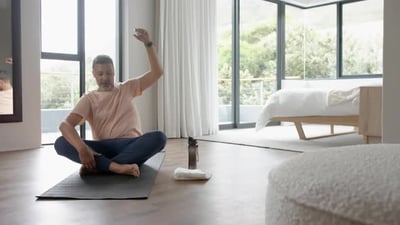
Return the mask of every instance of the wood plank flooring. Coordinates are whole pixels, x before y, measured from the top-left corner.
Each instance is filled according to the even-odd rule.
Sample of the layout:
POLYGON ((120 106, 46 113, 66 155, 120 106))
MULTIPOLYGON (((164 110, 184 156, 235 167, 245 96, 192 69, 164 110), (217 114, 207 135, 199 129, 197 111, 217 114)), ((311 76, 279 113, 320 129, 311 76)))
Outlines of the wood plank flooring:
POLYGON ((187 139, 169 139, 166 148, 166 157, 157 177, 149 198, 144 200, 36 200, 35 196, 45 191, 66 177, 73 172, 77 172, 80 166, 56 154, 52 146, 46 146, 39 149, 17 151, 0 153, 0 225, 62 225, 145 224, 182 225, 221 225, 230 224, 259 225, 264 224, 265 199, 268 173, 271 168, 288 159, 300 153, 210 142, 199 141, 199 159, 198 168, 211 172, 214 176, 207 182, 191 181, 174 181, 173 172, 176 167, 187 167, 187 139))

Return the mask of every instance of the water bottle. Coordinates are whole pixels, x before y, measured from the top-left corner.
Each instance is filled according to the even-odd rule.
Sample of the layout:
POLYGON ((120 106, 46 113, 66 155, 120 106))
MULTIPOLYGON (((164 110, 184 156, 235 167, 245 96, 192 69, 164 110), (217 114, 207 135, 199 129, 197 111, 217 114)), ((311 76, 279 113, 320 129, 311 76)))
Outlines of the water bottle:
POLYGON ((191 169, 195 169, 197 168, 198 154, 198 149, 197 140, 191 137, 189 137, 188 140, 188 159, 189 157, 188 164, 188 168, 191 169))

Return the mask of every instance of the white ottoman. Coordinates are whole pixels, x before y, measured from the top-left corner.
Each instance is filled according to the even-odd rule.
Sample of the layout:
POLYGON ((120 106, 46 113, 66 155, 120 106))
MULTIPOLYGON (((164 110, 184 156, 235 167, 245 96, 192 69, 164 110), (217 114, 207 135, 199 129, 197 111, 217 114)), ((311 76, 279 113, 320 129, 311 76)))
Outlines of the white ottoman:
POLYGON ((372 145, 361 145, 331 148, 317 152, 309 152, 288 160, 272 170, 269 175, 266 203, 266 225, 330 225, 334 224, 347 225, 400 225, 400 144, 374 144, 372 145))

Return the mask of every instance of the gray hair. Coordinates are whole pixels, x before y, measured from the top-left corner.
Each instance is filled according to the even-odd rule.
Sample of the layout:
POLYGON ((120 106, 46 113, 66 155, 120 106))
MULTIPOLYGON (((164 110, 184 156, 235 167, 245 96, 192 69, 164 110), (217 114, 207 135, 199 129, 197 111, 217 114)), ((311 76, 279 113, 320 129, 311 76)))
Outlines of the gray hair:
POLYGON ((114 68, 113 61, 110 56, 106 55, 100 55, 96 56, 93 60, 92 67, 93 70, 95 66, 97 64, 111 64, 114 68))

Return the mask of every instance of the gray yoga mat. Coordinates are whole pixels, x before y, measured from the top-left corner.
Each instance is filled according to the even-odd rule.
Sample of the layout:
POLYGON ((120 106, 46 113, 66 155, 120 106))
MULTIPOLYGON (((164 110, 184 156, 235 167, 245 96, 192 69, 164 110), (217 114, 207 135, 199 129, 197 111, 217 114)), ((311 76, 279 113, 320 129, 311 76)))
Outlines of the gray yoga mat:
POLYGON ((75 172, 42 194, 37 196, 38 199, 144 199, 148 198, 158 172, 165 156, 165 152, 158 153, 148 160, 140 167, 141 175, 137 178, 132 176, 112 174, 92 174, 80 177, 79 172, 75 172))

